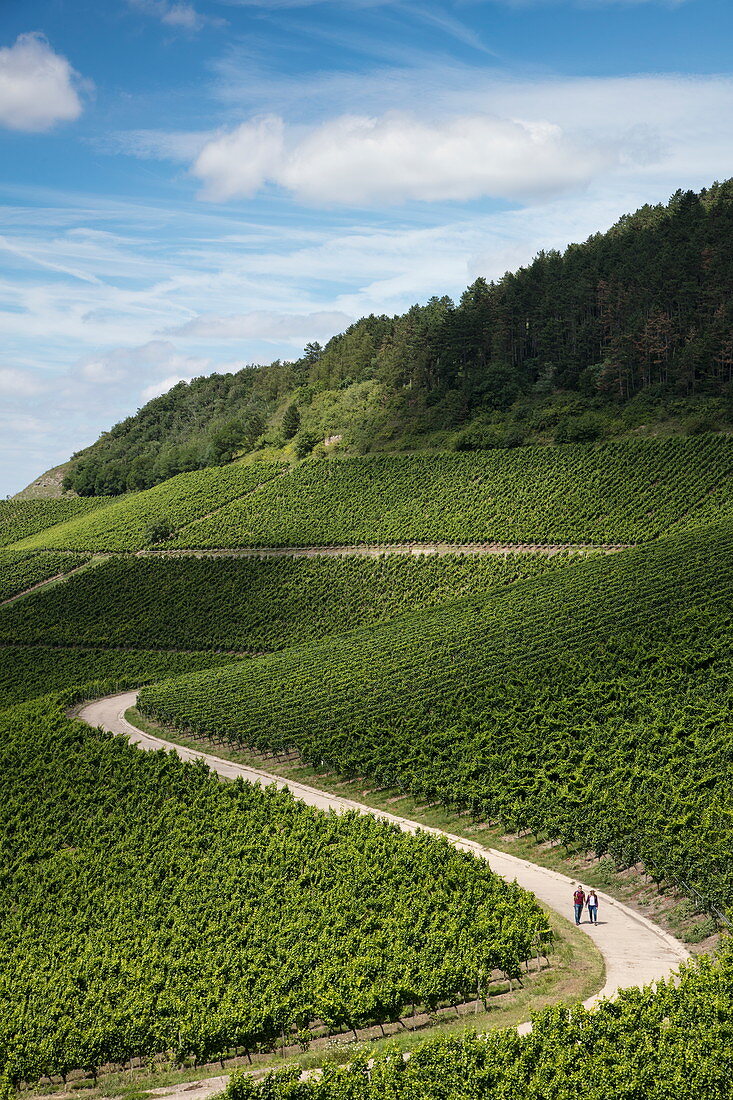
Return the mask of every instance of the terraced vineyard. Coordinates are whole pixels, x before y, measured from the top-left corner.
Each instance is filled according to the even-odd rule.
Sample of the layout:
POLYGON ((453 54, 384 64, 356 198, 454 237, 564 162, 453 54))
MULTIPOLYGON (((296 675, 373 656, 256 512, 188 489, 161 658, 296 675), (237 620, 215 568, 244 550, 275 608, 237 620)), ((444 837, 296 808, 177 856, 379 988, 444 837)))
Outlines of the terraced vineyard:
POLYGON ((36 644, 229 649, 251 652, 278 649, 346 631, 357 625, 385 620, 407 610, 417 610, 470 594, 477 594, 571 564, 576 559, 563 555, 548 557, 528 554, 503 557, 458 555, 440 558, 385 556, 375 559, 352 557, 286 559, 159 559, 113 558, 51 590, 37 592, 15 605, 0 609, 0 641, 36 644))
POLYGON ((85 688, 85 697, 92 697, 152 680, 181 675, 187 672, 225 665, 236 658, 229 655, 206 652, 179 652, 137 649, 123 650, 75 646, 62 649, 40 645, 28 646, 0 646, 0 697, 3 708, 51 692, 85 688))
POLYGON ((132 551, 151 545, 150 526, 164 521, 174 536, 157 544, 165 548, 220 548, 250 546, 314 546, 439 540, 454 543, 497 541, 506 543, 623 544, 650 541, 674 526, 688 527, 709 518, 712 508, 733 508, 733 439, 721 436, 695 437, 462 454, 388 455, 305 463, 286 475, 277 465, 235 465, 182 474, 149 490, 116 499, 96 515, 83 516, 23 540, 13 548, 88 551, 132 551))
POLYGON ((255 493, 180 531, 170 547, 296 546, 438 540, 456 543, 488 541, 515 543, 632 543, 649 541, 678 523, 694 523, 699 509, 704 515, 709 494, 716 494, 717 507, 733 502, 733 440, 716 436, 589 445, 445 455, 384 455, 306 464, 255 493))
POLYGON ((0 501, 0 546, 6 546, 36 534, 48 528, 76 517, 87 516, 108 504, 110 498, 69 498, 57 500, 36 500, 0 501))
POLYGON ((149 490, 115 498, 95 515, 93 508, 87 507, 88 514, 81 514, 52 528, 45 524, 45 529, 27 539, 17 534, 14 539, 22 539, 13 549, 66 549, 85 551, 101 550, 120 551, 136 550, 151 544, 151 526, 161 524, 173 531, 254 490, 281 472, 282 466, 264 463, 251 465, 235 464, 225 467, 215 467, 178 475, 149 490))
MULTIPOLYGON (((13 1082, 164 1052, 196 1061, 307 1034, 320 1020, 335 1030, 396 1018, 408 1005, 484 993, 491 974, 516 973, 545 921, 530 898, 497 882, 484 867, 422 837, 408 839, 372 821, 321 817, 281 795, 218 783, 202 769, 161 754, 140 755, 117 740, 68 720, 51 692, 82 698, 143 684, 139 705, 146 715, 199 737, 213 736, 260 749, 296 749, 312 767, 359 778, 548 839, 575 842, 701 891, 713 906, 733 910, 733 683, 733 441, 719 436, 465 455, 381 456, 282 467, 234 465, 180 476, 144 492, 101 503, 52 526, 7 518, 25 537, 0 553, 4 590, 11 594, 106 551, 111 558, 0 609, 0 828, 3 862, 0 949, 0 1072, 13 1082), (253 558, 132 556, 138 549, 395 543, 421 541, 640 545, 613 555, 253 558)), ((695 964, 677 986, 631 992, 593 1016, 559 1008, 541 1018, 528 1041, 512 1034, 427 1045, 406 1061, 390 1055, 296 1085, 292 1073, 263 1084, 235 1079, 229 1100, 372 1100, 453 1100, 454 1096, 654 1100, 726 1097, 733 1065, 733 964, 728 949, 716 962, 695 964)))
POLYGON ((397 1018, 414 1003, 433 1008, 443 999, 487 994, 494 978, 519 975, 522 961, 536 954, 547 919, 531 896, 495 877, 486 865, 425 834, 412 836, 363 815, 327 816, 294 800, 288 793, 237 782, 226 787, 203 766, 185 764, 172 754, 141 754, 121 740, 65 719, 57 700, 46 698, 0 713, 0 830, 3 870, 0 886, 1 1062, 13 1083, 163 1052, 203 1062, 240 1046, 250 1051, 321 1024, 336 1031, 397 1018))
POLYGON ((295 746, 306 760, 325 764, 345 775, 369 775, 381 785, 392 785, 500 820, 513 829, 530 828, 547 836, 580 840, 599 853, 610 851, 627 860, 643 859, 655 872, 692 882, 723 906, 733 904, 730 722, 733 708, 729 660, 733 635, 733 524, 728 521, 703 531, 667 537, 650 546, 586 562, 521 582, 486 598, 471 598, 256 660, 211 674, 205 672, 146 688, 139 699, 142 711, 169 724, 263 748, 295 746))
POLYGON ((347 1067, 327 1066, 324 1074, 299 1081, 300 1067, 289 1067, 260 1081, 237 1073, 230 1081, 225 1100, 381 1100, 417 1100, 465 1097, 501 1100, 576 1100, 581 1096, 593 1100, 688 1100, 693 1097, 721 1100, 729 1097, 733 1066, 733 953, 728 947, 716 965, 702 959, 688 967, 680 983, 662 982, 655 988, 625 990, 616 1001, 589 1013, 578 1008, 548 1010, 534 1017, 532 1034, 521 1037, 511 1030, 480 1037, 447 1038, 424 1044, 407 1060, 398 1052, 357 1056, 347 1067))
POLYGON ((19 552, 0 550, 0 602, 10 598, 33 587, 53 577, 64 575, 84 564, 90 559, 86 556, 64 553, 19 552))

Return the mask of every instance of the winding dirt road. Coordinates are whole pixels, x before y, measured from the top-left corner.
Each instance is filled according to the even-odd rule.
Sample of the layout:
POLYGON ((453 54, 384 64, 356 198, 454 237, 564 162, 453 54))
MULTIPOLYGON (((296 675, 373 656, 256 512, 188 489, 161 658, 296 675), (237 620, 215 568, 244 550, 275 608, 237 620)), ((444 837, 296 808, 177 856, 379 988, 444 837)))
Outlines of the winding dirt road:
MULTIPOLYGON (((392 814, 251 768, 144 733, 125 719, 125 712, 136 703, 137 692, 132 691, 100 699, 84 705, 77 715, 90 725, 123 736, 145 751, 174 750, 184 761, 202 760, 224 779, 242 778, 249 781, 289 789, 296 798, 325 811, 367 813, 393 823, 407 833, 421 830, 446 837, 456 848, 488 861, 494 872, 532 892, 544 905, 566 919, 572 915, 572 893, 576 882, 564 875, 438 829, 430 828, 392 814)), ((668 976, 690 955, 682 944, 650 921, 613 898, 599 892, 599 923, 595 928, 584 922, 580 928, 595 940, 605 962, 606 980, 602 989, 585 1003, 590 1008, 603 998, 612 998, 620 988, 647 984, 668 976)), ((225 1088, 229 1076, 216 1077, 150 1090, 151 1100, 209 1100, 225 1088)), ((518 1027, 519 1033, 527 1033, 532 1025, 528 1022, 518 1027)))
MULTIPOLYGON (((136 704, 137 693, 133 691, 96 700, 84 706, 78 716, 92 726, 126 736, 130 742, 146 750, 172 749, 184 760, 202 760, 226 780, 241 777, 249 781, 289 788, 296 798, 325 811, 367 813, 393 823, 407 833, 421 830, 446 837, 456 848, 488 861, 493 871, 533 893, 546 906, 565 918, 572 916, 572 894, 575 882, 565 875, 435 828, 430 828, 392 814, 251 768, 144 733, 124 719, 125 711, 136 704)), ((602 998, 612 997, 620 988, 643 985, 667 976, 690 955, 680 942, 644 917, 610 896, 600 893, 599 924, 594 927, 584 922, 581 929, 594 939, 605 961, 606 979, 604 987, 585 1004, 590 1007, 602 998)))

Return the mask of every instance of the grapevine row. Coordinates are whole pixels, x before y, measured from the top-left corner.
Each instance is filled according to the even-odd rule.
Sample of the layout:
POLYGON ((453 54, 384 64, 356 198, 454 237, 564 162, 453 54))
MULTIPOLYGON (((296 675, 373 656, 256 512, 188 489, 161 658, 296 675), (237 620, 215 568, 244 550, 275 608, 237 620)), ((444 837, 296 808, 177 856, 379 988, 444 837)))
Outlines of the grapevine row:
POLYGON ((108 498, 87 499, 69 498, 67 499, 0 501, 0 547, 9 545, 56 525, 77 517, 87 516, 108 503, 108 498))
POLYGON ((508 543, 613 544, 649 541, 671 528, 695 526, 710 518, 712 509, 731 509, 733 489, 733 439, 716 435, 616 442, 603 445, 573 445, 464 454, 369 455, 365 457, 305 462, 286 475, 277 465, 235 465, 181 474, 151 489, 114 500, 95 514, 73 520, 24 540, 17 548, 126 551, 151 545, 151 527, 162 524, 162 533, 175 536, 157 544, 169 548, 218 548, 252 546, 310 546, 440 540, 455 543, 495 541, 508 543))
POLYGON ((215 467, 178 475, 149 490, 116 498, 106 498, 102 507, 42 531, 18 543, 13 549, 67 549, 83 551, 117 551, 136 550, 148 545, 154 536, 152 529, 162 524, 161 536, 210 513, 235 499, 251 492, 281 472, 280 465, 263 463, 251 465, 234 464, 226 467, 215 467))
POLYGON ((577 840, 693 884, 724 907, 733 905, 731 769, 733 764, 728 732, 733 715, 729 658, 733 637, 733 525, 728 521, 701 532, 666 537, 654 544, 607 558, 598 558, 521 582, 483 598, 478 596, 256 660, 211 674, 203 672, 143 690, 140 708, 169 724, 263 748, 295 747, 310 762, 393 786, 554 838, 577 840))
POLYGON ((0 550, 0 602, 27 590, 37 584, 59 575, 65 574, 85 563, 89 559, 85 556, 65 553, 20 552, 0 550))
POLYGON ((719 436, 627 441, 598 446, 571 446, 464 454, 371 455, 360 458, 305 463, 288 476, 272 481, 256 494, 236 501, 206 519, 188 525, 169 545, 173 547, 298 546, 442 539, 447 542, 636 543, 653 539, 674 525, 695 523, 698 509, 706 514, 710 495, 721 495, 730 510, 733 488, 733 440, 719 436))
POLYGON ((286 1068, 259 1081, 240 1074, 233 1075, 225 1095, 226 1100, 389 1100, 447 1100, 459 1097, 488 1100, 611 1100, 728 1100, 733 1076, 733 952, 729 946, 715 963, 703 957, 683 968, 681 980, 662 982, 651 988, 624 990, 615 1002, 607 1002, 591 1013, 577 1007, 546 1010, 534 1017, 532 1034, 523 1037, 509 1030, 482 1036, 448 1037, 423 1044, 407 1059, 397 1050, 372 1056, 356 1055, 345 1068, 331 1065, 301 1081, 298 1065, 286 1068))
POLYGON ((248 651, 275 650, 347 631, 355 626, 385 620, 405 611, 425 608, 467 595, 478 594, 578 561, 569 556, 509 555, 505 557, 464 555, 410 557, 389 555, 374 559, 354 557, 202 559, 113 558, 55 588, 29 595, 22 604, 0 609, 0 639, 7 642, 133 646, 140 648, 209 648, 248 651))
MULTIPOLYGON (((115 650, 73 647, 62 649, 46 646, 0 646, 0 710, 38 696, 111 679, 122 681, 128 686, 136 686, 149 680, 162 680, 205 668, 217 667, 232 662, 233 656, 208 652, 163 652, 152 650, 115 650)), ((90 687, 87 698, 106 693, 90 687)))
POLYGON ((487 865, 426 834, 411 835, 367 815, 327 815, 293 799, 289 792, 237 782, 225 786, 203 765, 184 763, 172 753, 141 754, 122 740, 65 719, 52 696, 0 713, 0 829, 3 873, 0 883, 0 1064, 14 1083, 164 1052, 204 1062, 238 1047, 253 1051, 321 1025, 334 1032, 398 1018, 413 1004, 434 1008, 443 1000, 487 995, 492 979, 520 976, 523 961, 533 956, 547 920, 532 896, 494 876, 487 865))

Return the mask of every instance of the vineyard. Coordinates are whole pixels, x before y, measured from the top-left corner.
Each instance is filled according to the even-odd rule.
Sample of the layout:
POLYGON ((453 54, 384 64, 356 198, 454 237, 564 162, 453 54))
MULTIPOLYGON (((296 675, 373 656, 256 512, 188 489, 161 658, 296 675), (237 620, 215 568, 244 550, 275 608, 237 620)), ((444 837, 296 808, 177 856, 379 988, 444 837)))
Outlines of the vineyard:
POLYGON ((156 650, 118 650, 72 647, 64 649, 42 646, 0 646, 0 696, 3 708, 48 693, 87 686, 87 697, 108 693, 108 681, 119 683, 121 688, 231 663, 233 656, 208 652, 163 652, 156 650))
POLYGON ((650 541, 674 526, 690 527, 709 519, 713 510, 733 508, 733 440, 723 436, 695 437, 454 454, 372 455, 359 458, 304 463, 287 474, 277 465, 232 465, 182 474, 145 491, 115 499, 95 514, 83 515, 21 540, 13 549, 62 549, 80 551, 132 551, 153 546, 161 548, 221 548, 243 546, 307 546, 440 540, 455 543, 494 541, 513 543, 622 544, 650 541), (150 529, 160 525, 157 537, 150 529))
POLYGON ((86 551, 100 550, 121 551, 136 550, 148 546, 158 538, 163 539, 180 527, 204 516, 230 502, 251 492, 280 473, 282 467, 272 464, 235 465, 216 467, 178 475, 149 490, 105 501, 106 506, 95 513, 94 502, 82 501, 88 514, 70 512, 66 522, 53 521, 58 525, 50 529, 46 523, 36 534, 29 530, 15 535, 12 541, 21 540, 13 549, 60 549, 86 551), (159 528, 157 536, 153 531, 154 526, 159 528))
POLYGON ((547 1010, 535 1016, 532 1034, 522 1037, 509 1030, 485 1036, 442 1039, 423 1044, 406 1060, 399 1052, 357 1057, 346 1067, 326 1066, 324 1073, 299 1082, 300 1067, 289 1067, 260 1081, 238 1074, 233 1076, 225 1095, 226 1100, 389 1100, 454 1100, 460 1096, 488 1100, 681 1100, 728 1100, 733 1072, 733 952, 728 948, 714 964, 704 958, 688 965, 679 984, 669 981, 652 988, 624 990, 615 1002, 603 1004, 592 1013, 576 1007, 547 1010))
POLYGON ((84 556, 65 553, 20 552, 0 550, 0 603, 30 588, 51 578, 66 574, 84 564, 90 559, 84 556))
POLYGON ((50 527, 70 520, 75 517, 88 516, 108 503, 108 498, 85 499, 79 498, 68 499, 0 501, 0 546, 6 546, 41 532, 50 527))
POLYGON ((392 555, 373 559, 354 557, 204 559, 113 558, 53 589, 32 594, 18 604, 0 609, 0 641, 64 645, 131 646, 138 648, 205 648, 259 651, 280 649, 393 617, 401 612, 425 608, 468 595, 478 594, 559 568, 577 560, 562 554, 554 557, 527 554, 502 557, 462 555, 409 557, 392 555))
MULTIPOLYGON (((733 909, 733 683, 733 440, 699 437, 460 454, 398 455, 306 462, 289 472, 266 464, 203 469, 114 500, 11 503, 0 516, 0 600, 85 565, 93 552, 112 555, 0 609, 0 841, 2 847, 0 959, 0 1070, 14 1083, 157 1055, 193 1062, 307 1041, 315 1031, 345 1031, 488 993, 535 952, 545 918, 531 897, 493 877, 488 867, 424 835, 410 836, 369 818, 325 816, 275 791, 219 782, 204 769, 162 753, 142 754, 65 716, 62 703, 141 685, 140 711, 192 735, 265 750, 296 750, 311 767, 395 791, 546 841, 573 843, 699 891, 720 910, 733 909), (433 541, 634 545, 618 553, 272 558, 135 555, 140 550, 433 541)), ((234 1077, 227 1100, 454 1100, 458 1097, 617 1100, 723 1100, 733 1068, 733 951, 689 966, 680 984, 627 992, 594 1014, 560 1008, 542 1014, 526 1040, 511 1032, 424 1044, 408 1060, 390 1053, 298 1083, 290 1070, 265 1083, 234 1077)))
POLYGON ((588 560, 523 581, 485 597, 477 596, 232 667, 147 687, 140 695, 140 710, 168 724, 262 748, 295 746, 306 760, 348 776, 368 775, 382 786, 394 786, 546 837, 580 841, 599 853, 610 852, 628 862, 642 859, 655 873, 693 883, 722 906, 733 904, 731 761, 729 733, 733 707, 729 663, 733 631, 733 526, 728 521, 703 531, 675 535, 622 554, 588 560))
POLYGON ((489 995, 492 980, 518 976, 523 962, 536 954, 547 920, 532 896, 494 876, 487 865, 426 834, 409 835, 366 815, 326 815, 294 800, 289 793, 238 782, 225 786, 202 765, 182 763, 173 753, 140 754, 123 741, 64 718, 58 700, 48 696, 0 713, 0 833, 2 848, 0 939, 0 1062, 14 1084, 81 1067, 95 1073, 99 1066, 163 1052, 201 1062, 240 1048, 252 1051, 324 1026, 333 1032, 397 1018, 417 1004, 433 1010, 442 1000, 489 995))
POLYGON ((263 489, 185 527, 169 545, 184 548, 255 546, 294 546, 439 540, 456 543, 477 541, 616 544, 649 541, 675 525, 695 523, 698 508, 704 515, 709 494, 716 494, 716 506, 730 509, 733 499, 733 439, 709 436, 628 442, 443 455, 372 455, 360 458, 307 463, 288 476, 271 481, 263 489))

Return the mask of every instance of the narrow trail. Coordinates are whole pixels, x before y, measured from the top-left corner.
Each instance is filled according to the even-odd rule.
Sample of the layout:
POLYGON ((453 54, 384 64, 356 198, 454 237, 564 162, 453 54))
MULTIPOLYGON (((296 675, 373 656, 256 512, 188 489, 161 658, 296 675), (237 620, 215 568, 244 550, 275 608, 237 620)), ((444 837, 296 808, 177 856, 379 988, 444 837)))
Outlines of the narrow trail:
MULTIPOLYGON (((241 777, 247 780, 289 789, 296 798, 325 811, 365 813, 393 823, 406 832, 422 831, 446 837, 456 848, 488 861, 492 870, 508 881, 513 881, 534 894, 547 907, 567 919, 572 913, 572 892, 576 881, 562 874, 438 829, 428 827, 390 813, 249 767, 176 744, 143 732, 125 719, 125 711, 136 704, 137 692, 131 691, 89 702, 79 710, 79 717, 89 725, 127 736, 130 742, 146 750, 172 749, 185 761, 201 760, 226 780, 241 777)), ((626 987, 643 985, 668 976, 690 955, 682 944, 649 920, 610 896, 600 893, 599 922, 595 927, 585 923, 580 926, 596 943, 604 959, 607 978, 602 989, 585 1003, 588 1007, 626 987)))
MULTIPOLYGON (((535 895, 541 903, 565 919, 572 915, 572 897, 575 881, 562 874, 438 829, 425 826, 393 814, 252 768, 145 733, 126 720, 125 712, 136 703, 137 691, 129 691, 86 703, 77 713, 79 718, 94 727, 125 736, 133 744, 146 751, 173 750, 185 761, 203 761, 224 779, 242 778, 249 781, 289 789, 295 797, 310 805, 325 811, 366 813, 394 824, 406 832, 424 831, 447 838, 456 848, 488 861, 492 870, 507 881, 514 881, 535 895)), ((597 926, 581 923, 581 929, 594 940, 604 959, 606 980, 601 990, 585 1002, 586 1007, 592 1007, 604 998, 612 998, 621 988, 644 985, 667 977, 690 955, 682 944, 652 922, 615 899, 600 892, 599 921, 597 926)), ((219 1076, 151 1090, 149 1094, 158 1100, 207 1100, 226 1088, 228 1075, 219 1076)), ((528 1021, 517 1028, 524 1035, 532 1028, 528 1021)))
POLYGON ((254 557, 264 558, 279 557, 296 558, 326 556, 349 556, 378 557, 384 555, 430 555, 443 556, 457 554, 508 556, 514 554, 534 554, 550 556, 561 554, 615 553, 631 548, 633 544, 556 544, 483 542, 479 543, 419 542, 412 541, 403 543, 330 545, 316 546, 278 547, 273 546, 202 549, 189 548, 142 550, 136 552, 137 557, 176 557, 221 558, 254 557))

